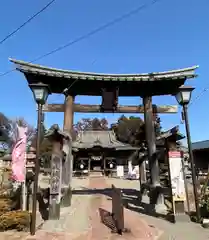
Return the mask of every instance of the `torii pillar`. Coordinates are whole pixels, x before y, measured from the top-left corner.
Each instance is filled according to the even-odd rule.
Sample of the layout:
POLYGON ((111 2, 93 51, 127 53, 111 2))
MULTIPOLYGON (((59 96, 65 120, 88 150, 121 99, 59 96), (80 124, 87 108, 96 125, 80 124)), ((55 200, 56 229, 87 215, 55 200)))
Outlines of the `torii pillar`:
POLYGON ((160 212, 164 211, 165 209, 164 200, 164 196, 162 192, 162 189, 160 185, 160 174, 159 165, 156 152, 156 143, 155 128, 153 118, 153 117, 152 96, 146 96, 143 98, 144 112, 145 131, 146 133, 146 140, 148 148, 148 156, 150 172, 151 177, 150 194, 150 202, 149 202, 154 208, 155 206, 155 211, 160 212))
MULTIPOLYGON (((67 133, 71 136, 72 134, 73 123, 74 113, 73 107, 74 103, 74 96, 72 96, 67 93, 65 95, 65 101, 64 118, 63 131, 67 133)), ((68 201, 63 201, 63 205, 67 206, 71 205, 71 199, 72 193, 71 195, 72 184, 73 168, 73 164, 72 145, 72 138, 70 138, 70 140, 64 143, 63 150, 66 154, 66 158, 68 158, 69 165, 67 170, 69 175, 69 185, 70 183, 69 190, 70 191, 69 196, 70 200, 68 201)))
POLYGON ((73 125, 73 120, 74 114, 73 107, 74 101, 74 97, 70 95, 65 95, 65 104, 64 117, 64 121, 63 130, 69 132, 67 133, 71 133, 73 125))

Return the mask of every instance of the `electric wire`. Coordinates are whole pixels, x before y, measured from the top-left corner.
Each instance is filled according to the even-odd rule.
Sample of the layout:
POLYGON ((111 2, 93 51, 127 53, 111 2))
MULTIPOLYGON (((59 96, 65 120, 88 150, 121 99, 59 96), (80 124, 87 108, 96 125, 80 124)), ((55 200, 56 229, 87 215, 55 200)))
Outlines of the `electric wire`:
POLYGON ((10 33, 0 41, 0 45, 1 45, 7 40, 11 37, 21 29, 29 23, 35 18, 43 12, 57 0, 52 0, 41 9, 28 19, 26 20, 28 21, 26 21, 17 28, 10 33))
POLYGON ((204 88, 192 101, 191 99, 191 103, 190 101, 188 108, 189 107, 192 105, 202 97, 209 89, 209 88, 204 88))
MULTIPOLYGON (((86 39, 91 36, 106 29, 107 28, 116 24, 117 23, 121 22, 121 21, 130 17, 133 15, 134 15, 150 6, 151 6, 160 1, 161 0, 152 0, 151 2, 141 5, 134 9, 116 18, 97 28, 79 37, 74 40, 67 43, 63 45, 58 47, 47 53, 42 55, 31 61, 28 63, 33 63, 46 57, 60 51, 77 43, 81 41, 86 39)), ((1 74, 0 73, 0 77, 4 76, 16 70, 16 68, 13 69, 8 71, 7 71, 1 74)))

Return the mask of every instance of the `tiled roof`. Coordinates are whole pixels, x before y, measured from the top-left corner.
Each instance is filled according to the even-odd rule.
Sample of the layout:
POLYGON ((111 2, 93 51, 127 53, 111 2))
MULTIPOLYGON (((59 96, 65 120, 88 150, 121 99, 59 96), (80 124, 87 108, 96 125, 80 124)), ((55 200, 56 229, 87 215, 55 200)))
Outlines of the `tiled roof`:
POLYGON ((203 140, 205 141, 200 141, 192 143, 192 150, 196 150, 209 149, 209 140, 203 140))
POLYGON ((85 72, 65 70, 47 67, 36 64, 29 63, 24 61, 12 59, 10 59, 10 61, 16 64, 16 69, 22 72, 27 73, 31 73, 44 76, 64 78, 69 78, 83 80, 88 80, 111 81, 145 81, 170 80, 174 79, 173 80, 181 78, 187 78, 187 79, 196 77, 196 75, 194 71, 198 68, 198 66, 194 66, 192 67, 174 70, 162 72, 145 73, 139 74, 138 73, 132 74, 111 74, 101 73, 85 72))
POLYGON ((114 132, 112 131, 80 131, 78 135, 76 140, 73 143, 73 148, 76 149, 87 149, 92 148, 98 146, 98 147, 114 149, 119 150, 135 150, 139 149, 131 146, 132 145, 126 144, 125 144, 117 140, 114 132))

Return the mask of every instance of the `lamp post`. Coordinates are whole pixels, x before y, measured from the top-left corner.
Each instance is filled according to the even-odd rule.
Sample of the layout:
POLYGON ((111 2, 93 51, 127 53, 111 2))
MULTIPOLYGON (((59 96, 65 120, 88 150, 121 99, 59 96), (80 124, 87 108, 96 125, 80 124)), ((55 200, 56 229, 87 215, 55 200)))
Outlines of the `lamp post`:
POLYGON ((41 83, 37 83, 39 84, 29 84, 29 86, 31 89, 33 93, 34 98, 38 106, 38 110, 37 129, 36 150, 35 171, 34 169, 35 174, 34 176, 33 195, 32 211, 31 220, 31 224, 30 231, 31 235, 35 235, 36 229, 36 218, 37 198, 38 185, 39 167, 40 147, 41 134, 42 116, 42 110, 43 106, 47 100, 48 96, 50 93, 48 86, 48 85, 41 83))
POLYGON ((194 159, 192 149, 191 138, 189 125, 188 114, 188 105, 191 99, 192 92, 194 89, 194 87, 185 86, 181 86, 179 89, 179 91, 175 96, 177 101, 183 108, 183 110, 185 121, 186 132, 189 155, 191 163, 192 175, 193 187, 195 202, 196 210, 197 222, 200 222, 201 216, 200 214, 199 201, 197 189, 197 181, 195 167, 194 159))

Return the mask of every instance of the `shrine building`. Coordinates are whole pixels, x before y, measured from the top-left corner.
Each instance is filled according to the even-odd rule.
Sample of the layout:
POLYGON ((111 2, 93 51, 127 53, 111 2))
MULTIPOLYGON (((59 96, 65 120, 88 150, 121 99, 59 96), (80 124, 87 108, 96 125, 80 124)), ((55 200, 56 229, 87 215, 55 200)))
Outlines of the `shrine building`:
POLYGON ((109 170, 113 171, 117 171, 117 166, 122 166, 122 169, 127 169, 128 165, 128 161, 131 157, 134 152, 139 149, 128 144, 123 143, 117 140, 114 132, 110 130, 101 131, 80 131, 76 139, 73 143, 72 148, 74 162, 73 167, 73 172, 80 171, 84 171, 88 173, 95 171, 104 171, 104 172, 109 170))

